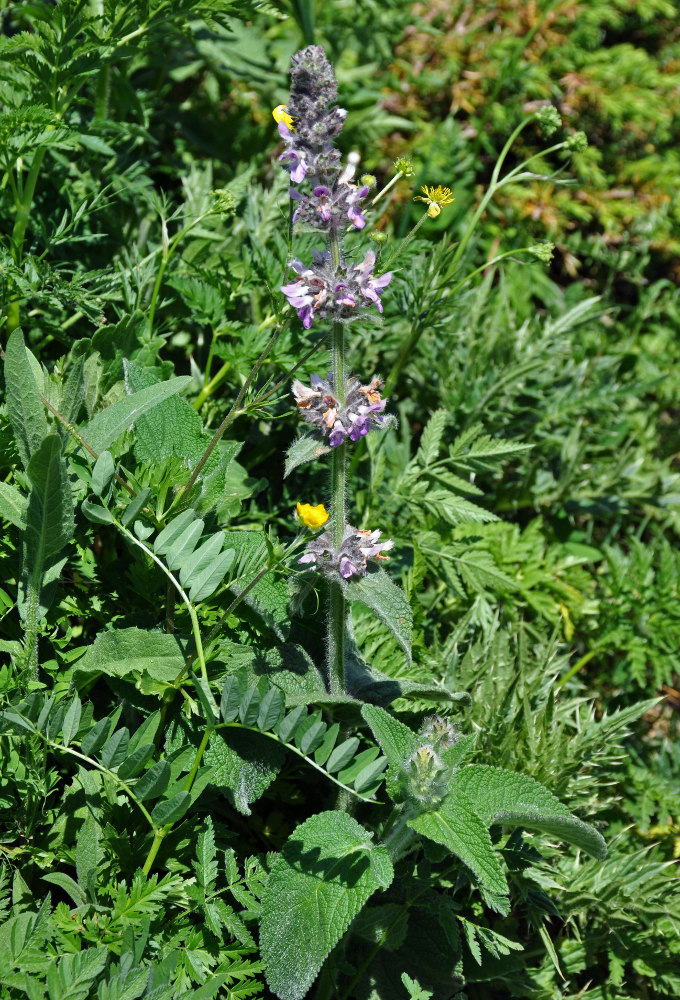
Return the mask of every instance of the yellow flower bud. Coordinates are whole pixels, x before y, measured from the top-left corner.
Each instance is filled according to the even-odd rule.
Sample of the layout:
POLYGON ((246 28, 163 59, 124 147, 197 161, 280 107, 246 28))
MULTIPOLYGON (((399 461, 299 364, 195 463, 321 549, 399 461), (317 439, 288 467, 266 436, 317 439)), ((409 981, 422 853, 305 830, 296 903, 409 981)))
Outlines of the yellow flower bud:
POLYGON ((298 501, 297 506, 297 512, 298 520, 306 526, 312 529, 322 526, 328 520, 329 515, 323 504, 313 506, 309 504, 302 504, 298 501))

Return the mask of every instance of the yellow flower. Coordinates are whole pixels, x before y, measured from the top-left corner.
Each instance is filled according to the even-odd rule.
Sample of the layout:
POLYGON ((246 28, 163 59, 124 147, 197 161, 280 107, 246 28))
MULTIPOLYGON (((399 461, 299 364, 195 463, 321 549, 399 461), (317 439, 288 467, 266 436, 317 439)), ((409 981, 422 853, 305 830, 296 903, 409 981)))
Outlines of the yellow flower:
POLYGON ((293 127, 293 119, 287 110, 287 106, 282 104, 276 107, 272 112, 273 117, 277 123, 283 122, 290 130, 291 132, 295 131, 293 127))
POLYGON ((428 203, 427 215, 431 218, 436 218, 440 213, 441 207, 452 203, 455 199, 451 196, 451 192, 450 188, 439 185, 436 188, 424 186, 421 189, 426 197, 416 196, 413 199, 428 203))
POLYGON ((317 528, 323 525, 328 520, 329 515, 323 504, 313 506, 309 504, 302 504, 298 501, 297 506, 297 513, 299 521, 309 528, 317 528))

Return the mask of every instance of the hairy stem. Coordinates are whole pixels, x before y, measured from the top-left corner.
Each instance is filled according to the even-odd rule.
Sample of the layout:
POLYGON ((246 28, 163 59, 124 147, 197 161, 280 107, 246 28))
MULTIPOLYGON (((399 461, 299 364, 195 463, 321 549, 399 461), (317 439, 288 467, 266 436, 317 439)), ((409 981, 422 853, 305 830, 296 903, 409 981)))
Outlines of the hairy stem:
MULTIPOLYGON (((328 662, 328 684, 331 694, 343 694, 345 689, 345 678, 344 673, 346 613, 344 593, 340 582, 330 581, 329 588, 328 662)), ((331 511, 333 542, 336 549, 342 544, 346 520, 346 478, 347 446, 343 443, 331 449, 331 511)), ((345 391, 344 327, 342 323, 335 321, 332 328, 331 349, 333 390, 340 403, 344 403, 345 391)), ((341 261, 338 234, 333 228, 330 233, 329 246, 333 268, 338 269, 341 261)))

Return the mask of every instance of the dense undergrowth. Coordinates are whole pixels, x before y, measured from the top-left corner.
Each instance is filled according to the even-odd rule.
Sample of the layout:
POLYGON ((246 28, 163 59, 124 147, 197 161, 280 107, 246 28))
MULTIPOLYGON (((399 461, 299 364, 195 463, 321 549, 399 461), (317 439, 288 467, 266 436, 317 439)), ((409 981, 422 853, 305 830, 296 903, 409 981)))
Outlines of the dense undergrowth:
POLYGON ((0 308, 5 377, 0 440, 0 748, 0 998, 303 997, 525 997, 534 1000, 654 1000, 679 996, 680 846, 678 642, 680 635, 677 220, 678 4, 669 1, 415 4, 401 2, 274 5, 216 0, 64 0, 42 4, 0 2, 0 308), (291 255, 307 261, 321 237, 289 226, 289 177, 276 159, 285 149, 270 110, 289 101, 291 54, 320 43, 334 65, 347 121, 338 141, 344 159, 354 149, 378 182, 364 201, 397 179, 342 248, 357 263, 371 246, 387 265, 415 223, 420 225, 392 263, 382 306, 344 328, 348 368, 359 380, 379 371, 388 384, 390 427, 362 438, 349 451, 347 500, 353 523, 395 541, 387 571, 349 584, 343 691, 323 686, 329 640, 325 590, 296 561, 310 535, 294 518, 295 504, 325 502, 330 457, 289 452, 301 429, 290 382, 331 368, 331 322, 303 326, 280 292, 291 255), (410 821, 421 846, 400 852, 398 813, 446 772, 427 772, 423 746, 443 755, 452 783, 488 776, 476 813, 487 825, 453 847, 435 836, 432 805, 410 821), (330 893, 339 880, 360 897, 340 931, 330 915, 350 897, 323 897, 309 950, 279 940, 300 869, 330 893), (565 804, 549 821, 497 806, 489 765, 539 782, 565 804), (436 184, 449 185, 456 200, 428 216, 413 195, 436 184), (334 878, 332 857, 361 850, 367 862, 334 878), (499 161, 519 174, 483 205, 499 161), (549 103, 561 114, 558 131, 547 138, 535 111, 549 103), (225 432, 190 486, 189 478, 221 425, 225 432), (432 735, 435 711, 448 737, 432 735))

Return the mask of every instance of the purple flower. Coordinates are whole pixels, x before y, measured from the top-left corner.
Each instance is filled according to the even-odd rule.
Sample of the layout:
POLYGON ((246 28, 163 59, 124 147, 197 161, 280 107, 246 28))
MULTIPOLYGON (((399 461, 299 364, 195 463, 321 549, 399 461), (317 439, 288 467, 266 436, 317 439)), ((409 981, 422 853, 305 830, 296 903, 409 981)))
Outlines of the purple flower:
POLYGON ((347 214, 354 227, 358 229, 363 229, 365 225, 365 219, 360 210, 356 207, 356 203, 365 197, 369 192, 368 186, 363 186, 360 188, 356 188, 347 200, 347 214))
POLYGON ((300 222, 314 228, 341 230, 345 227, 348 218, 356 229, 363 229, 366 223, 364 217, 356 204, 369 193, 368 185, 357 188, 339 178, 331 189, 327 184, 319 184, 314 187, 311 195, 303 195, 293 188, 289 190, 290 197, 299 203, 293 215, 293 222, 300 222))
POLYGON ((324 436, 328 435, 328 442, 331 447, 339 446, 348 436, 353 443, 368 433, 371 428, 386 424, 385 418, 381 415, 386 405, 386 400, 381 398, 380 392, 381 380, 376 376, 366 385, 361 385, 356 378, 345 379, 344 403, 340 403, 336 397, 332 379, 323 380, 317 375, 312 375, 310 387, 305 386, 297 379, 293 382, 292 391, 303 420, 314 425, 324 436))
MULTIPOLYGON (((308 167, 306 155, 303 150, 296 149, 293 144, 278 157, 279 162, 283 162, 287 160, 290 171, 290 178, 293 183, 301 183, 304 179, 306 175, 308 167)), ((279 134, 288 142, 294 142, 293 134, 284 122, 279 122, 278 127, 279 134)))
POLYGON ((348 579, 352 574, 364 576, 366 571, 365 567, 357 568, 347 556, 341 556, 339 563, 340 573, 343 579, 348 579))
POLYGON ((388 272, 378 277, 373 277, 373 269, 375 265, 376 256, 374 250, 369 250, 361 264, 357 265, 355 269, 359 276, 358 280, 361 293, 371 301, 375 303, 379 311, 383 313, 383 307, 379 297, 390 282, 392 278, 392 272, 388 272))
POLYGON ((392 540, 378 541, 381 535, 379 529, 374 531, 357 529, 350 525, 345 525, 342 542, 338 549, 334 546, 332 529, 328 529, 308 542, 305 548, 305 553, 298 559, 301 564, 314 564, 318 570, 330 578, 346 580, 353 576, 366 576, 368 559, 383 561, 390 558, 382 553, 394 547, 392 540))
MULTIPOLYGON (((347 435, 347 431, 341 421, 335 418, 329 440, 329 445, 333 447, 341 445, 347 435)), ((356 440, 354 437, 352 440, 356 440)))
POLYGON ((380 312, 384 311, 379 297, 392 278, 391 272, 374 278, 375 253, 370 249, 361 264, 352 266, 342 263, 336 268, 332 266, 329 252, 312 251, 313 263, 309 269, 298 258, 292 259, 291 266, 299 276, 297 280, 281 286, 281 290, 295 309, 305 328, 309 330, 315 317, 326 318, 348 319, 353 315, 361 296, 375 303, 380 312))

